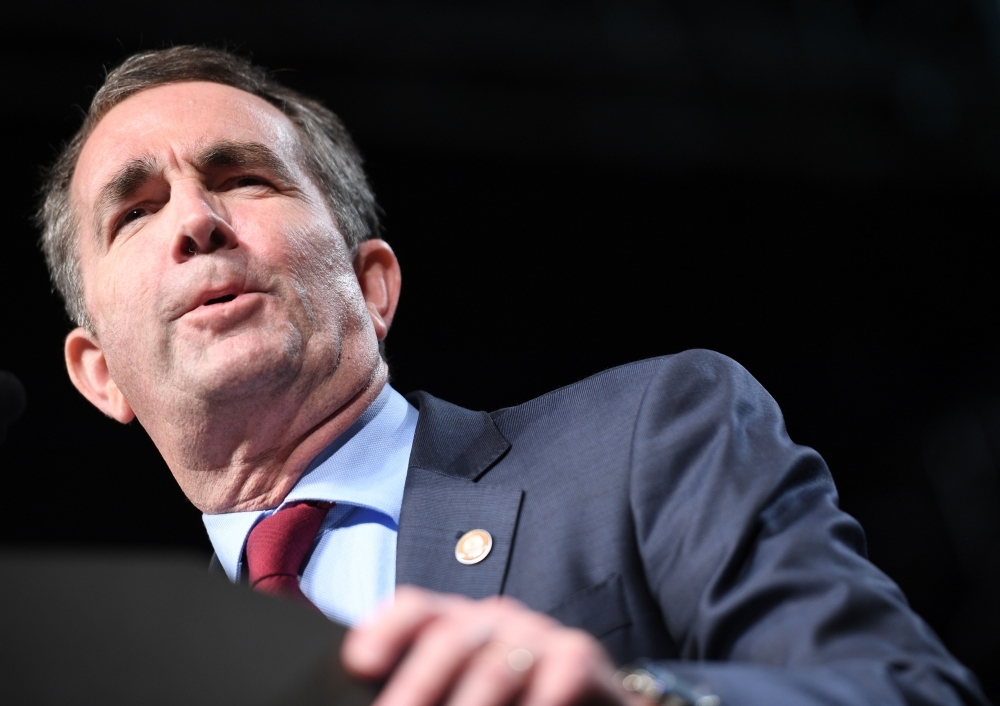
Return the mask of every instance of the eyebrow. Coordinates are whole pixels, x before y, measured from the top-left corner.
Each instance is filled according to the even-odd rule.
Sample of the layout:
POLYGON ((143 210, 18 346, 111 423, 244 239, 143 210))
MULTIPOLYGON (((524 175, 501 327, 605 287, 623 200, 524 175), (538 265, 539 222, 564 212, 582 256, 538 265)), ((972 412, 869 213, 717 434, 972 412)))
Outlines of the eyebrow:
POLYGON ((215 168, 236 168, 263 169, 272 173, 279 179, 286 182, 293 182, 292 174, 282 159, 270 148, 263 144, 255 142, 240 142, 224 141, 213 144, 204 150, 195 160, 195 166, 200 172, 205 172, 215 168))
POLYGON ((134 196, 145 183, 155 174, 162 170, 155 159, 149 156, 144 156, 130 160, 118 170, 110 180, 102 187, 96 200, 95 217, 95 233, 103 234, 103 226, 107 213, 112 210, 119 204, 134 196))
MULTIPOLYGON (((214 143, 203 150, 194 161, 195 168, 202 173, 222 168, 262 169, 271 173, 279 180, 288 183, 295 183, 291 172, 282 159, 269 147, 260 143, 223 141, 214 143)), ((95 216, 95 232, 103 234, 107 214, 122 203, 130 199, 153 177, 162 172, 162 165, 154 158, 148 155, 128 160, 101 189, 96 201, 95 216)))

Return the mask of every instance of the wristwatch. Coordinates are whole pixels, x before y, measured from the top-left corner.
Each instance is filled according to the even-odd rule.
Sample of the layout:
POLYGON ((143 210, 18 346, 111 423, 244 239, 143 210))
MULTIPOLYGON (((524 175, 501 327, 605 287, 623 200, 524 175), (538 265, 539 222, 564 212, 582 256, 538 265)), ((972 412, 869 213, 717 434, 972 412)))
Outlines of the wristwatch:
POLYGON ((630 692, 635 692, 653 704, 661 706, 721 706, 723 701, 706 686, 690 684, 655 662, 644 661, 633 665, 623 667, 614 676, 615 683, 630 692))

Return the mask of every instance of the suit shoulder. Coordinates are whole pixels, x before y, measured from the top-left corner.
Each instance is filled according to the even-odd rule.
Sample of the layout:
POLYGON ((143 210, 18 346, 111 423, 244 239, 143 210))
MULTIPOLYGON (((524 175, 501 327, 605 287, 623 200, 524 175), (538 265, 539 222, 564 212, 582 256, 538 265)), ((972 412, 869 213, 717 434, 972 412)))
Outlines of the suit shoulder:
POLYGON ((519 405, 494 411, 491 415, 498 424, 505 427, 516 427, 538 417, 574 422, 590 417, 602 418, 606 421, 609 413, 637 410, 650 389, 673 392, 685 396, 697 389, 702 395, 714 393, 716 388, 726 389, 745 386, 748 381, 755 382, 746 370, 734 360, 722 354, 707 349, 692 349, 683 352, 637 361, 608 369, 535 398, 519 405))

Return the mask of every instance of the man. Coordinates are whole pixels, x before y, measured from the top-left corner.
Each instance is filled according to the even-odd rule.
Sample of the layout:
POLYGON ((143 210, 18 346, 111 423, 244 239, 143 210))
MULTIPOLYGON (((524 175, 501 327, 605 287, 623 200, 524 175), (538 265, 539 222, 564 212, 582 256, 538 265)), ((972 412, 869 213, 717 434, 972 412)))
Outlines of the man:
POLYGON ((835 489, 821 458, 787 439, 777 405, 743 369, 721 355, 696 351, 624 366, 514 408, 489 414, 466 411, 421 393, 405 400, 387 385, 388 370, 378 348, 390 329, 400 292, 400 265, 379 234, 375 203, 351 141, 335 116, 228 53, 189 47, 135 55, 107 77, 78 133, 52 170, 41 217, 49 269, 78 327, 66 339, 66 363, 73 383, 99 410, 123 423, 139 418, 189 499, 202 511, 219 563, 232 580, 293 598, 355 628, 344 645, 343 663, 360 677, 389 677, 380 706, 563 704, 596 698, 625 704, 641 698, 611 678, 617 664, 652 657, 692 682, 706 683, 730 704, 984 703, 973 677, 952 659, 888 578, 866 561, 860 527, 837 509, 835 489))

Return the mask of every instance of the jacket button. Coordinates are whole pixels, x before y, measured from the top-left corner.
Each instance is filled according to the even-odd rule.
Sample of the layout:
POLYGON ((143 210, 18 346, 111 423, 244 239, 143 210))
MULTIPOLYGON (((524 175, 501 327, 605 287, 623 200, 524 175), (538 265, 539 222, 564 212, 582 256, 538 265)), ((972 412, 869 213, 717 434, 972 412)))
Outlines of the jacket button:
POLYGON ((493 541, 490 533, 482 529, 475 529, 465 533, 458 541, 455 550, 455 557, 461 564, 470 565, 481 562, 491 552, 493 541))

